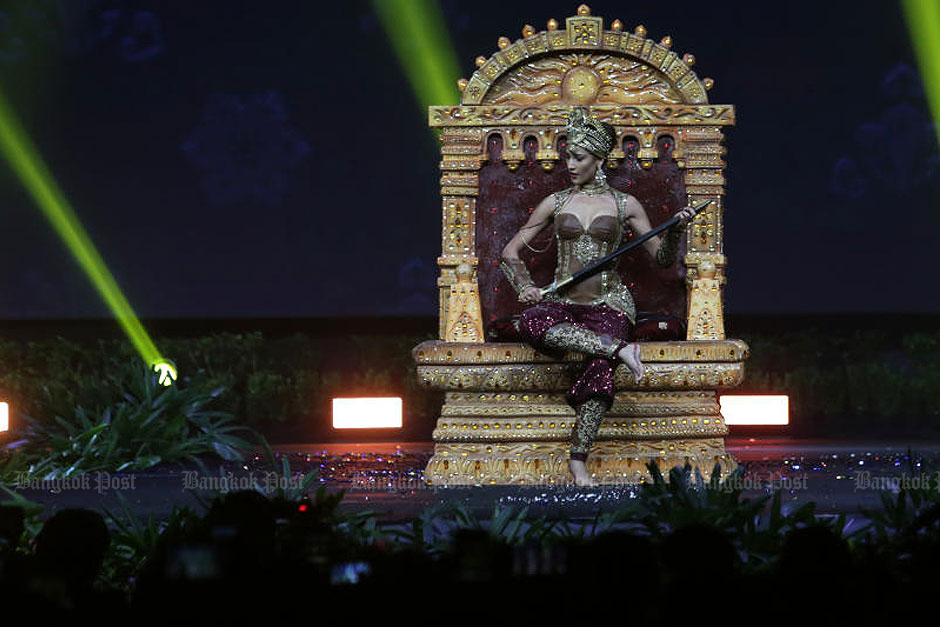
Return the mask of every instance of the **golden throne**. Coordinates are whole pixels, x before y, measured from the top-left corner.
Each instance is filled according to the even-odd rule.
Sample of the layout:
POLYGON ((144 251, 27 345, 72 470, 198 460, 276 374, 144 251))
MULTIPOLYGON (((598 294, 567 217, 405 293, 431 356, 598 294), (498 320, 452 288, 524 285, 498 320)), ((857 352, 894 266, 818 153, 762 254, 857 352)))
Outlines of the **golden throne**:
MULTIPOLYGON (((718 404, 718 389, 742 383, 748 348, 743 341, 725 339, 722 311, 725 259, 723 253, 723 127, 734 124, 734 107, 707 103, 711 79, 700 80, 692 70, 694 56, 672 53, 670 37, 654 43, 641 25, 628 34, 617 19, 605 30, 604 21, 583 4, 562 28, 552 19, 542 33, 527 25, 520 40, 499 39, 497 52, 488 58, 477 57, 477 72, 459 82, 461 105, 429 107, 430 126, 440 130, 443 208, 439 340, 423 342, 412 351, 421 385, 445 392, 445 402, 433 433, 434 451, 424 475, 431 485, 530 484, 569 484, 568 449, 575 414, 563 399, 584 359, 582 355, 548 356, 520 343, 487 341, 486 330, 494 320, 521 311, 516 295, 498 268, 500 251, 541 198, 570 184, 561 161, 566 119, 573 105, 588 106, 592 114, 616 127, 619 140, 608 162, 608 183, 639 198, 654 227, 671 217, 679 207, 708 199, 714 201, 688 228, 678 264, 664 271, 642 251, 622 256, 619 268, 641 311, 672 314, 685 322, 684 339, 641 342, 646 374, 636 385, 624 365, 616 369, 616 399, 600 428, 587 467, 599 484, 635 482, 648 478, 647 462, 653 458, 663 471, 689 461, 708 478, 717 461, 724 475, 737 465, 723 447, 727 429, 718 404)), ((546 252, 524 256, 538 285, 549 284, 555 261, 554 244, 546 232, 536 239, 546 252)))

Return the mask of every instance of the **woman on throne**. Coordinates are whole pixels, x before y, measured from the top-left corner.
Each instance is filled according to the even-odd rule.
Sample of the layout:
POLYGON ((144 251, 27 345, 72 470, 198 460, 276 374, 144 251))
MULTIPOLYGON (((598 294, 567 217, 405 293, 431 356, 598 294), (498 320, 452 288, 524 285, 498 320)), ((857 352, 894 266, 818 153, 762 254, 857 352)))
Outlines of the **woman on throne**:
MULTIPOLYGON (((613 372, 619 362, 624 362, 638 383, 643 375, 639 346, 631 341, 636 320, 636 311, 631 293, 621 281, 614 261, 609 267, 574 284, 560 293, 543 294, 534 284, 519 254, 548 222, 553 222, 558 252, 555 279, 560 281, 617 249, 631 230, 637 238, 652 229, 642 205, 633 197, 608 186, 602 164, 615 145, 616 135, 612 127, 591 117, 584 108, 575 107, 567 123, 567 166, 573 185, 544 199, 535 209, 528 220, 503 249, 501 268, 519 295, 519 301, 530 305, 515 323, 524 340, 535 348, 581 352, 590 358, 584 370, 565 397, 577 415, 571 441, 569 468, 578 486, 594 485, 586 469, 586 460, 604 415, 613 404, 613 372)), ((661 266, 668 267, 675 262, 680 236, 694 213, 687 206, 678 212, 681 222, 664 234, 650 238, 643 245, 661 266)))

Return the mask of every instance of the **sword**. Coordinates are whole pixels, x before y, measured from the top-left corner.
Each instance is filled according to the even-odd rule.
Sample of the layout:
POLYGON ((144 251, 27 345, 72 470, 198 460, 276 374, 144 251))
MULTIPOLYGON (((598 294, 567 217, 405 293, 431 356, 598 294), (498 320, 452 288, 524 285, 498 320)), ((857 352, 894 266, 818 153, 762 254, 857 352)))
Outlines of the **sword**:
MULTIPOLYGON (((605 265, 612 260, 643 243, 649 239, 679 223, 678 215, 669 220, 628 244, 586 267, 576 272, 566 279, 555 281, 549 285, 539 290, 542 297, 552 292, 556 292, 599 271, 605 265)), ((712 200, 706 200, 691 207, 694 212, 690 221, 712 202, 712 200)))

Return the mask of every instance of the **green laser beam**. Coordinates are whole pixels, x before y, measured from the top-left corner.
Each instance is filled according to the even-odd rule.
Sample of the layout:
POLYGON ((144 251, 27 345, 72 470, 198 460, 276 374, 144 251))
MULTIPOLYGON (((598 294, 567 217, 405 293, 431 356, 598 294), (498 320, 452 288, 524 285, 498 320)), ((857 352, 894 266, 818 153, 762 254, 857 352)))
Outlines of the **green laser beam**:
POLYGON ((4 95, 0 92, 0 148, 12 168, 60 237, 86 273, 102 298, 111 310, 138 352, 148 365, 163 361, 161 355, 130 306, 98 252, 53 178, 46 165, 20 124, 4 95))
POLYGON ((430 105, 449 105, 458 104, 459 100, 456 82, 461 75, 455 52, 440 9, 435 0, 372 0, 373 7, 380 19, 392 45, 399 63, 403 69, 425 116, 430 105))
POLYGON ((935 126, 938 142, 940 146, 940 0, 902 0, 902 7, 921 75, 929 107, 935 126))

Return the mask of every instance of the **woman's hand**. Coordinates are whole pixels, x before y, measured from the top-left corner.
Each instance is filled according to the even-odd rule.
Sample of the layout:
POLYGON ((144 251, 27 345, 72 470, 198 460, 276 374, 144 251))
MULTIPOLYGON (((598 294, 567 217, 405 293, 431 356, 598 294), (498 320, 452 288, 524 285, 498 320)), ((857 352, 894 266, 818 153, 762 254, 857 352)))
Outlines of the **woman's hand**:
POLYGON ((523 290, 519 297, 520 302, 528 304, 533 304, 538 303, 542 298, 541 291, 538 287, 528 287, 523 290))
POLYGON ((679 210, 676 214, 680 221, 676 224, 676 228, 683 232, 686 229, 689 223, 695 215, 695 211, 691 207, 687 206, 679 210))

